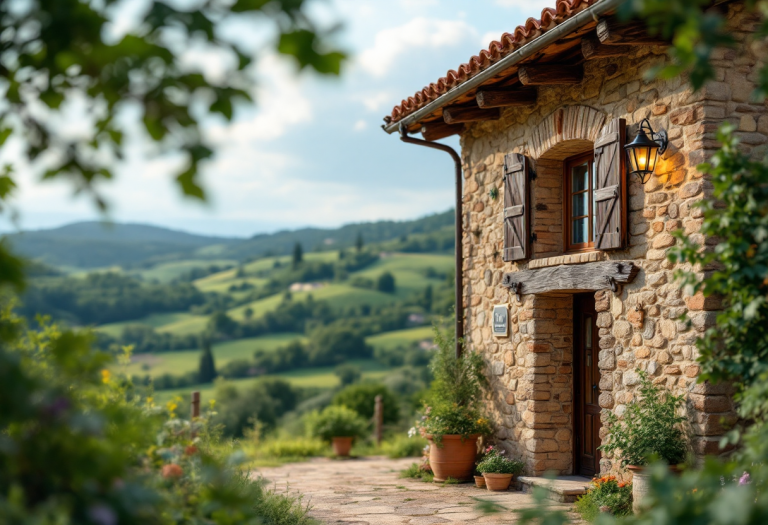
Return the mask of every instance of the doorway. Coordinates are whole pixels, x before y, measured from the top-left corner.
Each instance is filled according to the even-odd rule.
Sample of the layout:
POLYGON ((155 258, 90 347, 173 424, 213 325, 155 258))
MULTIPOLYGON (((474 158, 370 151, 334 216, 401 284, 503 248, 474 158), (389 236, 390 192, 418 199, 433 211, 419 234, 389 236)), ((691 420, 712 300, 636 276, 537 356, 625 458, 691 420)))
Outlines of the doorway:
POLYGON ((599 432, 601 427, 599 399, 598 330, 596 320, 595 301, 593 293, 574 295, 574 407, 575 411, 574 432, 574 474, 588 477, 592 477, 600 471, 600 452, 598 448, 600 444, 599 432))

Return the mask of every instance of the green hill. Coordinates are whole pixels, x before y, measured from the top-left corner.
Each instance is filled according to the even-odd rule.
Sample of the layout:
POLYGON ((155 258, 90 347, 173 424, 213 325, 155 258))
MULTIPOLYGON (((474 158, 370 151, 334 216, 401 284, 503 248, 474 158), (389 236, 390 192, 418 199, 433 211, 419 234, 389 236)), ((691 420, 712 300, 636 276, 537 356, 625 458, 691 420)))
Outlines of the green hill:
POLYGON ((232 265, 239 261, 271 256, 289 255, 297 242, 302 244, 306 252, 331 251, 354 246, 359 235, 366 244, 388 243, 381 248, 393 251, 418 252, 445 252, 453 249, 453 209, 448 211, 409 221, 382 221, 350 224, 334 229, 311 228, 256 235, 249 239, 205 236, 150 225, 90 222, 82 222, 51 229, 22 232, 5 236, 17 252, 31 259, 39 260, 49 265, 71 269, 87 269, 113 267, 146 271, 146 278, 166 281, 175 278, 192 269, 213 264, 232 265))

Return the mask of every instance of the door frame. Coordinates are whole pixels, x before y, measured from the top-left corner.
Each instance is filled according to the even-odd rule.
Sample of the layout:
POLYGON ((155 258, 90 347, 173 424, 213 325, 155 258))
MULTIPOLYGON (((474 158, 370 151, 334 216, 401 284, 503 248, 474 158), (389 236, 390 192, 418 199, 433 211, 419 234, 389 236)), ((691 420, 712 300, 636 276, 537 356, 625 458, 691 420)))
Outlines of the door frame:
MULTIPOLYGON (((583 394, 581 387, 581 376, 583 364, 583 349, 581 341, 583 326, 576 319, 580 319, 578 301, 579 297, 587 294, 573 294, 573 364, 572 383, 573 415, 572 444, 572 471, 574 476, 580 476, 581 462, 580 445, 583 437, 580 431, 584 424, 584 411, 583 394)), ((593 360, 597 363, 600 351, 598 334, 593 332, 593 360)), ((599 463, 602 456, 601 452, 598 448, 595 475, 599 475, 600 471, 599 463)), ((595 311, 593 326, 596 326, 597 316, 595 311)), ((598 398, 600 392, 598 387, 598 398)))

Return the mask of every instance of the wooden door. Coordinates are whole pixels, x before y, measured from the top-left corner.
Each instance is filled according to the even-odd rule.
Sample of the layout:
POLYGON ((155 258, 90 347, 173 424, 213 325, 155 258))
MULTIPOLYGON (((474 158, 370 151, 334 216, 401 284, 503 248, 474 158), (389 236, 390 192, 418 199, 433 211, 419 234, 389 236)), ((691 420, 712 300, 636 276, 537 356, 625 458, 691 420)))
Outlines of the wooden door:
POLYGON ((590 477, 600 472, 600 453, 597 448, 600 444, 599 432, 601 427, 600 416, 601 411, 598 400, 599 396, 599 380, 598 357, 599 353, 594 294, 577 294, 574 298, 574 397, 575 419, 574 423, 575 465, 575 474, 590 477))

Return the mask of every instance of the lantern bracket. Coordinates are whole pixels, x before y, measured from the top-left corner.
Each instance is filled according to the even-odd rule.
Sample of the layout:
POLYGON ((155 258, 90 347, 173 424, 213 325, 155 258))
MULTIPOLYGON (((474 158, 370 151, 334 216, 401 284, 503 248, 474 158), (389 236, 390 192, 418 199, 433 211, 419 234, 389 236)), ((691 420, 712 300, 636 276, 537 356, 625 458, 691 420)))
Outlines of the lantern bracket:
POLYGON ((659 155, 663 154, 666 150, 668 145, 668 136, 666 130, 661 129, 657 132, 653 130, 648 119, 646 118, 641 122, 640 126, 640 130, 645 130, 648 136, 655 142, 659 145, 658 153, 659 155))

